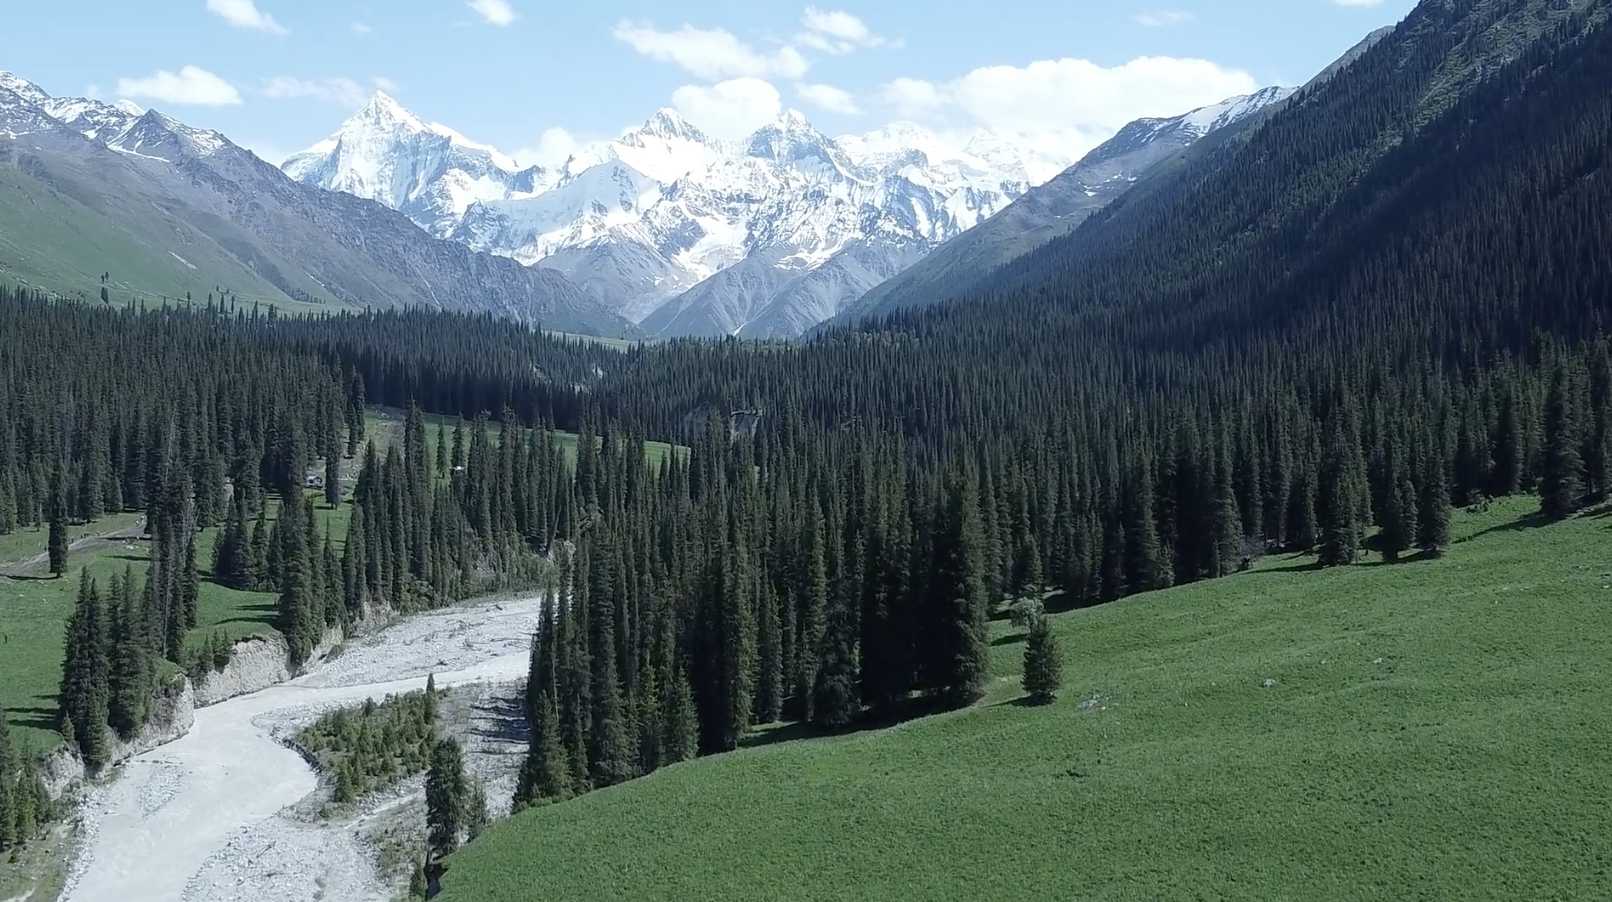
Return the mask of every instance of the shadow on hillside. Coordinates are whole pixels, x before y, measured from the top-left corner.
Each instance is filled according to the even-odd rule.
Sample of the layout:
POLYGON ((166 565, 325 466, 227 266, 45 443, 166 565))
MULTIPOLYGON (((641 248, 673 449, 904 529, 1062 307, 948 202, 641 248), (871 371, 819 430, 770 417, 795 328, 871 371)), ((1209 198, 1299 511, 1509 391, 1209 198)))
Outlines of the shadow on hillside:
POLYGON ((1028 638, 1028 634, 1024 632, 1016 632, 1000 636, 994 639, 990 643, 992 647, 1002 647, 1022 643, 1028 638))
POLYGON ((758 748, 788 742, 808 739, 841 737, 890 728, 915 720, 956 709, 940 697, 912 697, 895 713, 880 715, 873 714, 842 729, 830 730, 799 722, 783 723, 763 732, 750 734, 741 741, 740 749, 758 748))
POLYGON ((1246 571, 1246 575, 1269 575, 1318 572, 1325 569, 1318 560, 1311 560, 1307 562, 1294 563, 1286 566, 1265 568, 1246 571))
POLYGON ((1551 521, 1541 512, 1537 511, 1518 518, 1508 523, 1497 525, 1456 541, 1454 544, 1462 544, 1495 534, 1524 531, 1534 529, 1548 525, 1551 521))
POLYGON ((271 624, 277 619, 278 609, 277 604, 269 603, 244 606, 239 609, 242 613, 238 616, 219 621, 218 626, 233 624, 271 624))
POLYGON ((8 718, 17 725, 46 731, 54 731, 57 727, 57 717, 58 711, 56 707, 29 706, 12 708, 7 710, 8 718))
POLYGON ((18 574, 5 574, 5 578, 11 580, 21 582, 46 582, 60 580, 63 576, 46 574, 42 575, 18 574))
POLYGON ((991 704, 987 707, 994 708, 1007 707, 1030 708, 1048 707, 1052 702, 1047 702, 1037 701, 1033 699, 1027 694, 1015 698, 1005 700, 991 704))
POLYGON ((1442 553, 1431 553, 1424 550, 1420 550, 1413 554, 1403 554, 1396 560, 1392 561, 1382 558, 1375 560, 1360 562, 1359 566, 1372 567, 1392 566, 1437 560, 1442 557, 1442 553))

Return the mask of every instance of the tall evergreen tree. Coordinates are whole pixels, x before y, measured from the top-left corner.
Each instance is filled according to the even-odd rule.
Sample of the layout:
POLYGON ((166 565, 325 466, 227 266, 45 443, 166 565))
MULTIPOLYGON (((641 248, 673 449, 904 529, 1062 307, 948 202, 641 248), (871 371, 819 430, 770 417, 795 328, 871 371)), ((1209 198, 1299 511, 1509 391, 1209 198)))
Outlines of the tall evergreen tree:
POLYGON ((1566 363, 1559 362, 1553 374, 1545 406, 1544 427, 1545 450, 1540 488, 1543 514, 1550 520, 1560 520, 1569 517, 1581 507, 1585 491, 1581 425, 1577 404, 1576 378, 1566 363))
POLYGON ((977 498, 973 478, 964 473, 957 473, 948 481, 933 567, 935 604, 939 605, 932 683, 954 707, 970 704, 983 693, 988 671, 987 608, 981 558, 982 540, 977 498))
POLYGON ((1062 659, 1056 634, 1051 629, 1050 617, 1039 615, 1032 619, 1025 647, 1023 666, 1022 686, 1035 704, 1046 704, 1054 700, 1062 682, 1062 659))
POLYGON ((49 525, 48 546, 48 560, 50 572, 55 576, 60 577, 66 572, 69 547, 67 536, 67 517, 66 478, 62 461, 58 459, 51 482, 47 516, 49 525))
POLYGON ((425 787, 429 849, 434 857, 441 858, 453 853, 459 846, 465 823, 466 808, 469 797, 469 786, 464 769, 462 752, 457 740, 445 737, 434 745, 425 787))

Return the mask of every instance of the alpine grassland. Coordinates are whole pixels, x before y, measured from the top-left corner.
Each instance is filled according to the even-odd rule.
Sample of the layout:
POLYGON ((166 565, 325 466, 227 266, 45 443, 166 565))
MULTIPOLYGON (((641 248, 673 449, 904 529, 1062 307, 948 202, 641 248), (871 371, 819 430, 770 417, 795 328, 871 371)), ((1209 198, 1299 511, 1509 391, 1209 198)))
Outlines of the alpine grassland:
POLYGON ((993 623, 993 682, 978 706, 893 727, 788 741, 792 728, 761 730, 737 752, 674 765, 645 778, 523 813, 489 831, 446 862, 443 900, 592 899, 1373 898, 1603 898, 1612 854, 1612 663, 1606 651, 1612 628, 1612 516, 1602 509, 1556 525, 1540 525, 1536 498, 1516 498, 1456 516, 1454 545, 1442 556, 1320 570, 1308 556, 1271 556, 1239 575, 1053 615, 1063 654, 1063 690, 1052 706, 1027 706, 1019 686, 1024 634, 1002 619, 993 623))

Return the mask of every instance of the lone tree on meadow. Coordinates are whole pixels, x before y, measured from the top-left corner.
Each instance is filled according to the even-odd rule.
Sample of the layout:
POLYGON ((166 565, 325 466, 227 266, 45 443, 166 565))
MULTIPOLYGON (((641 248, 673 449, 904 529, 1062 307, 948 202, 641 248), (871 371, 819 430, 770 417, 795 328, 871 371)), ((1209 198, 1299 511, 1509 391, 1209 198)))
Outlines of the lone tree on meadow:
POLYGON ((62 463, 58 460, 55 467, 47 514, 49 526, 48 547, 49 569, 54 576, 60 577, 66 572, 69 547, 66 530, 67 510, 65 476, 62 463))
POLYGON ((1037 617, 1032 621, 1025 648, 1022 686, 1034 704, 1047 704, 1055 700, 1057 691, 1061 688, 1062 672, 1061 654, 1057 639, 1051 628, 1050 619, 1044 615, 1037 617))

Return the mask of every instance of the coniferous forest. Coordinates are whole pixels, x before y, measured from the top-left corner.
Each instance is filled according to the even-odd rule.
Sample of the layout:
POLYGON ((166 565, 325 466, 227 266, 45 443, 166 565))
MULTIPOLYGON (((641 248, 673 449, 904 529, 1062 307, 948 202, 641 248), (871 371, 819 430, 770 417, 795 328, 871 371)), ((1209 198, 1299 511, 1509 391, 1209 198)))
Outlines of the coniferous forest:
MULTIPOLYGON (((532 732, 516 806, 562 800, 697 756, 734 750, 754 727, 789 719, 828 733, 974 703, 989 680, 987 622, 1020 598, 1066 609, 1235 574, 1269 553, 1314 551, 1317 568, 1440 556, 1451 546, 1451 510, 1522 492, 1538 495, 1540 521, 1561 520, 1612 495, 1612 181, 1605 176, 1612 125, 1612 28, 1571 6, 1532 25, 1547 36, 1464 92, 1449 92, 1451 49, 1481 22, 1460 4, 1424 4, 1403 27, 1422 41, 1383 41, 1342 77, 1303 91, 1285 108, 1205 146, 1064 238, 999 272, 997 293, 829 331, 801 345, 679 340, 619 352, 488 317, 418 310, 295 318, 221 303, 156 309, 58 303, 26 290, 0 290, 0 535, 22 526, 91 522, 113 511, 146 513, 150 570, 100 585, 84 575, 63 661, 59 728, 93 769, 106 763, 110 740, 139 731, 162 660, 184 665, 184 632, 194 626, 199 565, 224 585, 272 591, 294 664, 371 611, 417 612, 499 587, 545 592, 524 701, 532 732), (351 461, 358 474, 347 500, 336 477, 329 502, 353 507, 345 536, 321 529, 305 484, 319 461, 351 461), (401 442, 382 448, 365 435, 364 410, 375 405, 406 410, 401 442), (673 441, 679 450, 651 463, 645 441, 673 441), (217 548, 195 547, 205 527, 222 528, 217 548), (428 429, 427 413, 458 420, 456 429, 428 429)), ((0 718, 0 848, 39 828, 37 777, 8 749, 0 718)), ((428 738, 410 713, 380 727, 338 716, 319 725, 333 748, 372 728, 407 732, 408 771, 426 767, 428 738)), ((1034 694, 1055 694, 1058 651, 1041 626, 1034 694)), ((51 570, 75 580, 71 551, 52 532, 51 570)), ((399 765, 348 773, 353 792, 399 765)))

